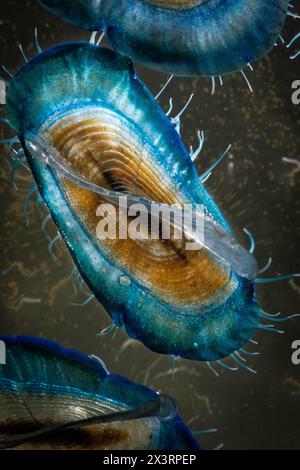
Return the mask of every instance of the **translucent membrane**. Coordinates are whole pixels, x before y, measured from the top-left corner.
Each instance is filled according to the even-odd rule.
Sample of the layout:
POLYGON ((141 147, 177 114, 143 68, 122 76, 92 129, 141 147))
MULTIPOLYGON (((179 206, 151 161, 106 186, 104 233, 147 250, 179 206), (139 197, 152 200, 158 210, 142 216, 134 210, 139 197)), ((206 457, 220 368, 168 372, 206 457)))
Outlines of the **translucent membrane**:
POLYGON ((73 421, 59 425, 46 426, 32 432, 22 433, 4 440, 0 441, 0 449, 14 448, 20 445, 33 440, 47 437, 59 432, 81 427, 99 424, 103 424, 147 418, 159 417, 161 419, 166 421, 174 419, 178 412, 178 406, 176 401, 167 395, 158 395, 156 399, 141 407, 134 409, 106 414, 104 415, 94 416, 90 418, 73 421))
POLYGON ((28 133, 25 138, 26 142, 26 147, 31 156, 39 160, 54 169, 59 176, 66 178, 84 189, 91 191, 98 194, 109 203, 116 205, 123 209, 128 209, 133 205, 139 204, 139 212, 151 213, 151 217, 158 218, 172 214, 173 218, 171 224, 175 230, 183 230, 185 235, 190 241, 195 242, 199 245, 199 250, 202 246, 220 262, 229 268, 241 277, 250 280, 254 280, 258 272, 258 267, 254 256, 244 248, 231 236, 229 232, 203 211, 199 211, 199 208, 191 209, 184 207, 184 218, 182 215, 182 208, 166 205, 168 204, 159 204, 144 197, 139 197, 127 194, 126 204, 124 200, 124 193, 119 191, 113 191, 91 182, 75 169, 72 166, 68 161, 61 156, 59 152, 43 139, 34 135, 28 133), (202 232, 198 230, 196 224, 199 228, 199 220, 203 228, 202 232), (153 210, 154 206, 157 206, 157 211, 153 210), (179 220, 181 226, 177 225, 179 220))

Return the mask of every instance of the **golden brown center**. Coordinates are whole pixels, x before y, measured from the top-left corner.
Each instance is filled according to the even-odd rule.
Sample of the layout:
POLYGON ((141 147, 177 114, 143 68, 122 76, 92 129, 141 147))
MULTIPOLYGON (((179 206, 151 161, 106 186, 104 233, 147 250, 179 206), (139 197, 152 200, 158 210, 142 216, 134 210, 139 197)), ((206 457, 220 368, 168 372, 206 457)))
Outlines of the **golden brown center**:
POLYGON ((171 9, 189 9, 199 5, 203 3, 204 0, 146 0, 146 2, 158 6, 171 9))
MULTIPOLYGON (((175 188, 171 178, 160 167, 158 163, 143 142, 139 142, 133 130, 129 127, 125 130, 123 123, 111 117, 107 120, 102 116, 83 116, 79 121, 75 114, 67 117, 48 129, 46 136, 63 157, 78 171, 91 182, 108 189, 143 197, 161 203, 181 205, 188 202, 187 196, 175 188)), ((157 293, 166 301, 170 303, 189 305, 200 302, 207 302, 227 284, 229 277, 228 270, 215 262, 205 250, 185 251, 185 240, 175 240, 151 239, 147 240, 119 239, 117 226, 117 239, 98 240, 96 236, 96 226, 100 219, 96 215, 97 206, 105 201, 97 194, 82 188, 65 179, 62 183, 70 204, 77 215, 103 250, 113 256, 117 265, 125 270, 133 279, 157 293)), ((120 208, 116 207, 117 213, 119 215, 120 208)), ((149 227, 143 227, 147 231, 149 227)))
MULTIPOLYGON (((37 384, 36 390, 40 393, 22 392, 20 396, 18 393, 0 393, 0 441, 26 433, 43 430, 49 426, 57 426, 79 420, 124 410, 124 407, 105 402, 99 401, 96 396, 91 398, 73 395, 59 394, 59 385, 51 392, 48 384, 43 390, 43 385, 37 384)), ((14 449, 18 450, 112 450, 135 449, 147 449, 151 438, 151 420, 142 419, 124 421, 93 425, 58 431, 52 434, 29 440, 14 449)))

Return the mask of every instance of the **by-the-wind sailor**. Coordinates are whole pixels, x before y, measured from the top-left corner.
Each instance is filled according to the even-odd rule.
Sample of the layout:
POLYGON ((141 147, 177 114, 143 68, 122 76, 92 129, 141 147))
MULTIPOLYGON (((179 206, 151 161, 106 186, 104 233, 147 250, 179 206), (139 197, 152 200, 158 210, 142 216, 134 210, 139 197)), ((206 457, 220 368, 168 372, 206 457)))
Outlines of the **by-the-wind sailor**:
MULTIPOLYGON (((130 336, 139 340, 154 351, 197 360, 213 361, 229 355, 243 346, 260 326, 260 308, 255 298, 256 260, 234 238, 228 225, 214 201, 205 189, 174 125, 136 75, 130 61, 112 51, 83 42, 60 45, 42 53, 23 67, 7 85, 7 115, 9 123, 19 137, 39 190, 83 278, 118 326, 123 325, 130 336), (192 207, 203 206, 204 237, 202 250, 184 250, 186 239, 137 239, 120 237, 118 229, 116 238, 102 239, 97 236, 98 209, 101 204, 111 202, 121 218, 120 196, 126 196, 130 204, 141 203, 147 208, 154 202, 162 205, 164 210, 171 206, 180 208, 186 204, 192 207)), ((196 236, 187 230, 185 236, 192 239, 196 236)), ((143 228, 148 232, 148 223, 143 228)), ((193 210, 189 216, 193 220, 193 210)))
POLYGON ((289 0, 88 0, 84 2, 80 0, 38 0, 41 4, 54 13, 75 25, 87 30, 96 31, 105 31, 109 42, 116 51, 154 69, 178 75, 195 76, 218 76, 242 70, 249 64, 267 54, 273 47, 283 27, 288 10, 289 0))
POLYGON ((177 403, 169 396, 160 394, 144 386, 136 384, 120 376, 110 374, 100 360, 86 356, 74 350, 66 349, 51 341, 25 337, 0 337, 6 347, 6 363, 0 366, 0 449, 37 450, 41 449, 74 450, 122 450, 126 449, 135 450, 149 449, 154 450, 199 450, 199 445, 178 415, 177 403))

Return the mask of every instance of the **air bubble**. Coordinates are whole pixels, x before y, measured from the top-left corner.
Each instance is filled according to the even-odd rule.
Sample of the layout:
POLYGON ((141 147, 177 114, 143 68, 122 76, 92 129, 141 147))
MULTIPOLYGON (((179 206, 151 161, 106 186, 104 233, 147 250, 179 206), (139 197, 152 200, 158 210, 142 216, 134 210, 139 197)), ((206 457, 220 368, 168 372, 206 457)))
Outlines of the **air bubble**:
POLYGON ((119 279, 119 284, 123 287, 129 287, 131 285, 131 281, 130 281, 129 277, 125 276, 121 276, 119 279))

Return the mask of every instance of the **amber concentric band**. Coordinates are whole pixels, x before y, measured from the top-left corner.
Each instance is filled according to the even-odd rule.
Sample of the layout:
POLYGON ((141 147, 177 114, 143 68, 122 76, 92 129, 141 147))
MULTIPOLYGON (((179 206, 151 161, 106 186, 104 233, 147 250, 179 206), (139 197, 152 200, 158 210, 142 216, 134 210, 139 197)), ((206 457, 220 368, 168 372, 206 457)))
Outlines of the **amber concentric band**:
POLYGON ((147 3, 150 3, 157 6, 176 10, 183 9, 189 9, 198 6, 207 1, 208 0, 146 0, 147 3))
MULTIPOLYGON (((185 195, 176 188, 172 180, 159 163, 157 155, 151 154, 151 148, 142 140, 138 138, 134 128, 118 115, 106 110, 92 108, 73 113, 61 118, 44 130, 44 135, 70 164, 90 181, 108 189, 117 190, 121 193, 142 196, 160 203, 182 205, 187 202, 185 195)), ((117 265, 123 268, 135 280, 169 303, 177 305, 191 306, 196 303, 210 303, 215 295, 228 292, 232 287, 228 281, 230 276, 228 269, 214 261, 204 249, 197 251, 188 251, 184 250, 185 240, 138 240, 126 239, 100 240, 96 238, 96 228, 98 220, 96 214, 97 207, 104 202, 98 194, 81 188, 75 184, 65 180, 62 184, 73 210, 102 249, 115 259, 117 265)))

